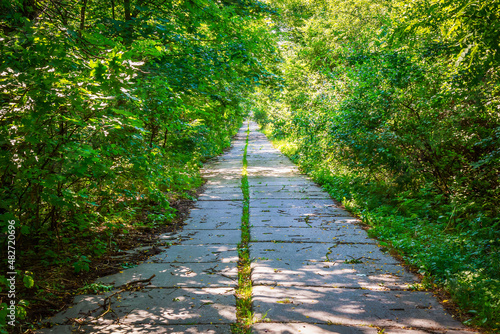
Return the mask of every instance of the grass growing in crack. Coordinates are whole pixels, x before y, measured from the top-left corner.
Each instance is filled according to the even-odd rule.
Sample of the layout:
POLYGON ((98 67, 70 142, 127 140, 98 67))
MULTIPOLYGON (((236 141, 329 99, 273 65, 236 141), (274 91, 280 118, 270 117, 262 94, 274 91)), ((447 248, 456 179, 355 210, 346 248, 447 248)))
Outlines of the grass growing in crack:
POLYGON ((239 262, 238 263, 238 287, 236 293, 237 323, 232 328, 233 334, 245 334, 250 333, 250 326, 253 320, 252 300, 251 264, 248 246, 250 240, 249 221, 249 190, 247 170, 247 159, 248 139, 250 131, 248 126, 247 131, 246 144, 244 149, 241 187, 243 194, 243 211, 241 223, 241 241, 238 245, 239 262))

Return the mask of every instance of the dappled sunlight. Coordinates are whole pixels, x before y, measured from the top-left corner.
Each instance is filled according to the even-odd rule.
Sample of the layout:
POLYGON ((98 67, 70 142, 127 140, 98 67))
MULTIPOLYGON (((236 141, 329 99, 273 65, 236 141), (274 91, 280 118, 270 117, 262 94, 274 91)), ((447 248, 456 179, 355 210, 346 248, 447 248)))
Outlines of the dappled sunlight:
POLYGON ((241 171, 241 169, 239 173, 235 171, 234 173, 222 173, 215 172, 208 174, 207 174, 203 176, 209 179, 212 177, 217 176, 218 180, 238 180, 240 179, 241 171))
POLYGON ((300 264, 284 258, 279 261, 269 260, 256 260, 253 266, 253 271, 252 278, 255 285, 284 286, 315 286, 345 288, 360 288, 374 290, 403 289, 407 289, 409 285, 415 283, 416 279, 405 271, 403 268, 395 265, 382 266, 361 264, 351 265, 340 262, 335 263, 327 262, 307 262, 300 264))
POLYGON ((237 249, 236 245, 219 245, 215 244, 209 245, 179 245, 174 245, 169 247, 167 251, 163 252, 152 257, 147 262, 164 263, 188 263, 186 262, 195 263, 205 262, 230 263, 236 263, 238 259, 237 249))
MULTIPOLYGON (((252 325, 252 327, 259 333, 269 333, 292 334, 296 334, 300 333, 307 334, 324 334, 328 333, 361 334, 377 334, 377 328, 363 327, 359 327, 355 328, 347 326, 335 325, 331 322, 321 324, 321 323, 280 323, 269 323, 263 322, 252 325)), ((417 334, 424 334, 422 333, 414 333, 417 334)))
POLYGON ((439 304, 432 298, 422 293, 414 293, 406 291, 376 291, 357 289, 346 289, 315 287, 271 287, 255 286, 254 291, 254 306, 260 317, 264 316, 271 321, 287 321, 291 319, 308 323, 321 322, 325 323, 329 322, 347 324, 367 325, 376 324, 380 326, 394 325, 405 326, 433 327, 447 325, 456 325, 455 321, 451 318, 447 320, 443 317, 443 311, 439 304))
POLYGON ((311 217, 345 217, 348 213, 341 209, 337 209, 334 207, 324 208, 312 208, 314 207, 304 208, 298 207, 292 208, 284 207, 280 208, 276 208, 254 207, 251 202, 250 209, 254 217, 266 217, 272 219, 278 217, 288 217, 295 218, 300 216, 311 217))
MULTIPOLYGON (((125 324, 147 323, 152 324, 187 324, 209 318, 214 323, 230 323, 235 321, 234 289, 230 288, 170 288, 168 289, 147 289, 136 291, 124 291, 113 296, 110 300, 110 308, 113 312, 106 313, 101 319, 100 324, 110 323, 115 319, 120 319, 120 323, 125 324)), ((76 318, 85 317, 87 321, 94 321, 105 311, 96 306, 96 298, 101 300, 105 297, 93 296, 79 300, 77 306, 64 312, 57 320, 68 318, 76 318)))
POLYGON ((222 167, 218 166, 217 168, 212 168, 206 171, 202 174, 205 178, 208 178, 216 176, 218 177, 222 177, 226 179, 230 178, 231 176, 236 177, 240 177, 242 168, 240 163, 240 165, 238 166, 234 166, 222 167))
POLYGON ((347 231, 339 227, 335 228, 331 227, 314 227, 305 223, 301 226, 281 227, 280 226, 276 227, 270 225, 266 226, 257 226, 252 229, 251 236, 253 241, 287 241, 320 242, 326 243, 331 242, 338 242, 354 244, 356 243, 363 244, 375 244, 374 240, 369 238, 362 229, 352 229, 351 231, 347 231))
POLYGON ((224 324, 202 325, 198 325, 194 326, 190 325, 141 324, 136 324, 132 325, 122 324, 117 325, 112 324, 105 326, 80 326, 80 329, 88 333, 111 334, 142 334, 146 333, 163 334, 212 334, 231 333, 229 326, 224 324))
POLYGON ((330 199, 295 199, 291 198, 277 199, 273 199, 265 198, 263 199, 253 199, 250 205, 252 207, 265 207, 263 208, 272 207, 277 207, 296 208, 301 208, 305 209, 314 208, 331 208, 336 209, 339 207, 333 203, 330 199))
POLYGON ((262 323, 255 327, 263 330, 279 328, 282 333, 297 333, 300 327, 282 323, 272 328, 273 323, 303 322, 307 333, 323 329, 311 327, 316 323, 367 326, 396 326, 437 327, 458 324, 452 319, 446 317, 441 307, 432 297, 421 292, 408 291, 409 285, 418 281, 416 277, 408 272, 388 254, 381 251, 375 240, 369 238, 366 232, 359 225, 359 221, 330 199, 327 193, 287 164, 271 163, 281 159, 280 153, 274 150, 262 134, 255 133, 249 142, 248 160, 249 164, 251 242, 250 255, 252 260, 253 304, 257 319, 261 319, 262 323), (309 193, 313 193, 316 198, 307 198, 309 193))
POLYGON ((262 167, 264 166, 258 167, 253 166, 247 168, 248 174, 250 176, 257 176, 261 175, 266 176, 276 176, 287 175, 292 176, 297 173, 297 168, 291 167, 281 167, 277 168, 269 167, 262 167))
POLYGON ((215 192, 209 193, 205 193, 199 196, 198 200, 205 201, 227 200, 242 200, 243 198, 240 190, 239 194, 238 192, 233 192, 219 193, 215 192))
POLYGON ((215 189, 222 188, 230 187, 234 188, 239 186, 241 182, 238 178, 232 178, 228 179, 215 179, 217 180, 212 179, 208 179, 206 183, 205 184, 206 187, 210 187, 215 189))
POLYGON ((154 263, 144 263, 116 274, 101 278, 98 281, 103 284, 114 284, 115 287, 122 286, 134 281, 147 279, 155 275, 147 286, 149 288, 192 287, 202 287, 206 286, 219 287, 235 286, 237 278, 237 270, 234 263, 182 263, 178 262, 164 263, 154 263))

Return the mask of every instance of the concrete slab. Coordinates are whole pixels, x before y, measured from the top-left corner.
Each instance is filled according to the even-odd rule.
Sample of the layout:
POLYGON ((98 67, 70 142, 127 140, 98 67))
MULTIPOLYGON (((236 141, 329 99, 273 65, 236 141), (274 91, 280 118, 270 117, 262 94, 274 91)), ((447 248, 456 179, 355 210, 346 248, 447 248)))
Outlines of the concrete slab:
POLYGON ((244 145, 239 145, 239 146, 234 149, 236 150, 231 150, 224 154, 225 158, 228 160, 232 159, 233 158, 240 158, 240 161, 243 155, 244 149, 244 145))
POLYGON ((84 326, 78 325, 71 326, 69 325, 56 325, 50 328, 43 328, 36 331, 35 332, 35 333, 40 334, 64 334, 85 333, 89 332, 82 327, 84 326))
POLYGON ((330 199, 252 199, 251 197, 250 206, 252 208, 314 208, 339 209, 338 205, 337 205, 330 199))
POLYGON ((240 168, 240 172, 243 165, 242 163, 242 159, 221 159, 208 163, 205 168, 203 168, 202 172, 203 172, 220 169, 221 167, 222 169, 229 168, 240 168))
POLYGON ((251 215, 250 222, 253 227, 274 227, 278 228, 283 227, 314 227, 321 228, 330 227, 335 228, 341 226, 345 226, 345 228, 357 228, 360 223, 359 219, 351 217, 324 217, 308 215, 292 217, 293 216, 277 216, 273 217, 257 216, 251 215))
POLYGON ((213 158, 208 162, 204 165, 208 168, 210 168, 213 164, 217 165, 216 164, 225 162, 229 162, 233 161, 236 162, 240 162, 241 165, 242 159, 238 159, 237 156, 243 154, 245 145, 244 143, 237 142, 233 142, 233 147, 221 156, 213 158))
POLYGON ((250 191, 263 192, 261 191, 276 192, 297 192, 301 193, 316 192, 326 192, 319 186, 311 182, 307 182, 310 184, 299 186, 301 185, 280 185, 282 186, 275 185, 271 185, 259 184, 250 186, 250 191))
POLYGON ((222 211, 236 209, 240 209, 240 214, 243 206, 242 201, 238 201, 234 200, 232 201, 199 201, 195 203, 193 209, 191 210, 218 210, 222 211))
POLYGON ((119 325, 97 326, 80 326, 70 326, 66 325, 62 326, 57 326, 36 331, 39 334, 73 334, 77 333, 108 334, 146 334, 203 334, 231 334, 230 325, 226 324, 202 325, 162 325, 139 324, 135 325, 119 325))
POLYGON ((289 191, 283 192, 275 192, 261 191, 257 192, 253 191, 250 191, 250 197, 252 200, 267 199, 292 199, 290 200, 297 199, 331 199, 328 193, 322 192, 308 192, 304 193, 300 192, 293 192, 289 191))
POLYGON ((191 245, 214 244, 220 244, 233 245, 238 244, 241 240, 241 231, 232 229, 230 230, 224 230, 220 229, 215 231, 209 230, 186 230, 178 234, 178 239, 179 237, 184 245, 191 245))
POLYGON ((217 211, 212 213, 208 212, 200 219, 192 218, 187 219, 183 228, 184 230, 188 230, 197 229, 195 230, 204 229, 214 230, 223 229, 239 229, 241 225, 241 219, 242 211, 240 212, 236 211, 232 216, 228 215, 220 216, 217 211))
POLYGON ((290 162, 288 159, 278 156, 274 153, 270 152, 263 154, 257 154, 253 153, 249 145, 247 157, 248 168, 251 168, 255 171, 268 170, 272 172, 275 171, 280 173, 285 170, 292 171, 297 174, 300 174, 298 167, 290 162))
POLYGON ((201 173, 207 173, 215 171, 221 171, 229 173, 233 172, 240 173, 243 165, 242 163, 242 159, 234 158, 236 159, 230 159, 215 161, 207 165, 206 166, 206 167, 202 169, 201 173))
POLYGON ((269 161, 266 158, 272 157, 277 160, 286 161, 290 161, 276 149, 272 147, 271 143, 265 143, 266 139, 259 140, 253 138, 249 138, 248 153, 248 158, 259 159, 263 162, 269 161))
MULTIPOLYGON (((263 333, 270 334, 276 333, 297 334, 376 334, 381 332, 376 328, 365 326, 343 326, 332 324, 319 324, 297 323, 271 323, 260 323, 252 325, 252 333, 257 334, 263 333)), ((405 329, 392 329, 384 328, 383 334, 429 334, 429 331, 405 329)), ((433 329, 431 333, 438 334, 473 334, 478 332, 465 331, 443 330, 445 329, 437 330, 433 329)))
POLYGON ((265 261, 257 260, 252 265, 252 276, 253 285, 300 286, 334 287, 353 288, 359 288, 375 290, 400 289, 408 289, 409 285, 420 282, 415 276, 409 273, 400 265, 369 264, 361 263, 354 264, 338 263, 316 262, 305 262, 304 264, 295 262, 287 262, 283 260, 269 260, 265 261))
POLYGON ((205 187, 232 187, 234 188, 237 187, 241 187, 241 178, 235 178, 237 177, 230 179, 227 180, 223 179, 206 179, 205 187))
MULTIPOLYGON (((99 325, 108 325, 119 319, 121 324, 166 324, 170 325, 177 324, 188 324, 233 323, 236 319, 235 315, 236 311, 234 293, 234 289, 224 288, 205 288, 201 289, 187 288, 171 288, 169 289, 145 289, 138 291, 126 291, 110 298, 112 311, 99 318, 99 325)), ((104 295, 84 295, 76 297, 74 306, 50 319, 51 323, 64 324, 69 317, 89 321, 94 321, 105 311, 97 305, 104 303, 105 298, 114 292, 110 291, 104 295)))
POLYGON ((217 209, 204 209, 194 208, 190 210, 189 215, 187 219, 196 219, 200 221, 204 221, 224 219, 230 217, 241 216, 243 210, 239 208, 217 209))
POLYGON ((272 321, 282 322, 331 323, 346 325, 364 325, 400 327, 463 329, 462 325, 448 314, 430 293, 402 291, 377 291, 354 289, 315 288, 309 287, 277 287, 255 286, 253 290, 254 309, 260 318, 264 315, 272 321))
POLYGON ((250 149, 253 154, 260 154, 264 155, 267 153, 272 153, 276 154, 276 153, 282 156, 280 152, 275 148, 272 145, 267 139, 266 137, 259 133, 255 133, 255 135, 251 134, 249 137, 249 151, 250 149))
POLYGON ((241 186, 241 176, 239 179, 235 178, 234 179, 226 180, 216 179, 218 180, 212 179, 206 179, 205 188, 205 189, 212 188, 240 188, 241 186))
POLYGON ((286 208, 288 207, 280 208, 276 208, 252 207, 252 201, 250 207, 250 217, 267 217, 271 219, 279 217, 343 217, 350 216, 349 212, 338 208, 333 207, 307 208, 286 208))
POLYGON ((258 176, 271 177, 291 177, 295 176, 298 172, 294 169, 290 168, 284 168, 274 169, 268 168, 268 169, 260 167, 248 167, 247 171, 249 176, 254 177, 258 176))
MULTIPOLYGON (((297 323, 257 323, 252 326, 252 334, 258 334, 262 333, 271 334, 277 333, 296 334, 371 334, 378 334, 378 329, 366 326, 345 326, 321 324, 297 323)), ((419 333, 413 333, 409 332, 408 334, 421 334, 419 333)))
POLYGON ((208 179, 234 179, 241 178, 241 169, 239 168, 218 168, 220 169, 215 169, 202 173, 203 178, 208 179))
POLYGON ((287 158, 283 156, 278 156, 270 152, 264 155, 259 155, 254 153, 255 151, 250 144, 249 149, 247 153, 247 161, 249 166, 252 167, 256 166, 264 168, 292 168, 300 174, 298 167, 294 164, 287 158), (273 159, 269 160, 270 154, 273 159))
POLYGON ((236 263, 238 260, 238 253, 235 245, 172 245, 163 252, 149 258, 147 262, 166 263, 204 263, 208 262, 227 263, 236 263))
POLYGON ((240 191, 230 192, 221 193, 217 192, 206 192, 199 195, 198 200, 199 201, 228 201, 235 200, 242 201, 243 199, 243 195, 241 190, 236 188, 234 188, 240 191))
POLYGON ((382 252, 376 245, 370 244, 351 244, 329 243, 280 243, 260 242, 258 243, 252 243, 249 248, 251 258, 262 261, 279 259, 290 264, 295 263, 299 265, 311 262, 334 262, 343 263, 347 261, 358 260, 368 264, 400 264, 388 254, 382 252))
POLYGON ((243 201, 243 196, 242 192, 240 188, 230 188, 226 189, 222 188, 223 189, 209 190, 205 191, 198 195, 198 201, 229 201, 233 200, 238 201, 243 201))
POLYGON ((255 176, 249 175, 248 180, 250 186, 277 186, 281 187, 286 186, 307 186, 315 184, 311 180, 305 177, 299 177, 295 176, 289 177, 255 176))
POLYGON ((241 187, 241 179, 240 182, 234 182, 234 185, 216 184, 207 184, 208 182, 203 186, 203 193, 215 192, 220 193, 235 193, 242 192, 241 187))
POLYGON ((231 183, 231 182, 235 183, 239 180, 241 179, 241 173, 235 173, 227 174, 215 173, 209 174, 211 173, 207 173, 203 175, 207 182, 216 183, 216 182, 225 183, 231 183))
POLYGON ((283 227, 279 228, 263 227, 252 227, 250 231, 251 233, 251 241, 254 242, 273 241, 292 242, 326 242, 339 241, 345 243, 363 243, 376 244, 375 240, 369 238, 364 230, 358 227, 352 227, 350 228, 340 228, 327 227, 323 228, 305 227, 298 228, 294 227, 283 227))
POLYGON ((128 269, 116 274, 100 278, 96 281, 107 285, 112 284, 117 287, 136 280, 147 279, 154 275, 148 288, 161 287, 221 287, 236 286, 237 282, 237 270, 236 263, 159 263, 144 263, 132 268, 128 269))
POLYGON ((248 168, 265 169, 272 171, 279 170, 290 170, 300 175, 299 168, 288 159, 285 157, 276 155, 275 152, 269 152, 262 154, 254 154, 255 150, 252 150, 251 145, 249 145, 249 149, 247 153, 247 160, 248 168))

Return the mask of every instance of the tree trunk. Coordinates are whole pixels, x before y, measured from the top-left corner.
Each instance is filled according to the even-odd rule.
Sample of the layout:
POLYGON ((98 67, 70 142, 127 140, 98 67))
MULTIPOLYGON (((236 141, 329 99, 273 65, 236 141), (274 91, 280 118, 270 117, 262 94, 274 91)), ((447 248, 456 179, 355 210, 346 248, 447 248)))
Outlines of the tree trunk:
POLYGON ((124 0, 125 19, 125 21, 129 21, 131 18, 130 4, 130 0, 124 0))
POLYGON ((80 30, 79 32, 80 38, 85 27, 85 16, 87 4, 87 0, 83 0, 83 3, 81 8, 80 23, 80 30))

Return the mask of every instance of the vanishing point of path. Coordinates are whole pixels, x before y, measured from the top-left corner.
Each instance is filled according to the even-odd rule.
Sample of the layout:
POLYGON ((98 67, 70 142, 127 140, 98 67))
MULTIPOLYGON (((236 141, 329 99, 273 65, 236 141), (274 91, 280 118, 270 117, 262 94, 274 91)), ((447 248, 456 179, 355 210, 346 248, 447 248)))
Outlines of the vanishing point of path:
POLYGON ((171 235, 161 235, 159 241, 170 242, 171 246, 138 266, 98 280, 106 284, 114 283, 116 289, 103 295, 84 295, 76 297, 74 306, 52 318, 54 326, 38 333, 231 333, 231 326, 236 320, 235 291, 238 285, 238 244, 241 240, 241 225, 244 200, 241 185, 243 157, 249 127, 247 155, 249 192, 250 234, 249 252, 252 259, 253 310, 258 321, 252 327, 253 333, 305 333, 378 334, 471 333, 444 310, 430 292, 410 291, 409 286, 418 281, 393 258, 380 250, 376 242, 369 238, 356 219, 336 205, 326 192, 298 172, 297 168, 273 147, 253 122, 246 122, 240 130, 230 150, 205 169, 206 185, 182 232, 171 235))

